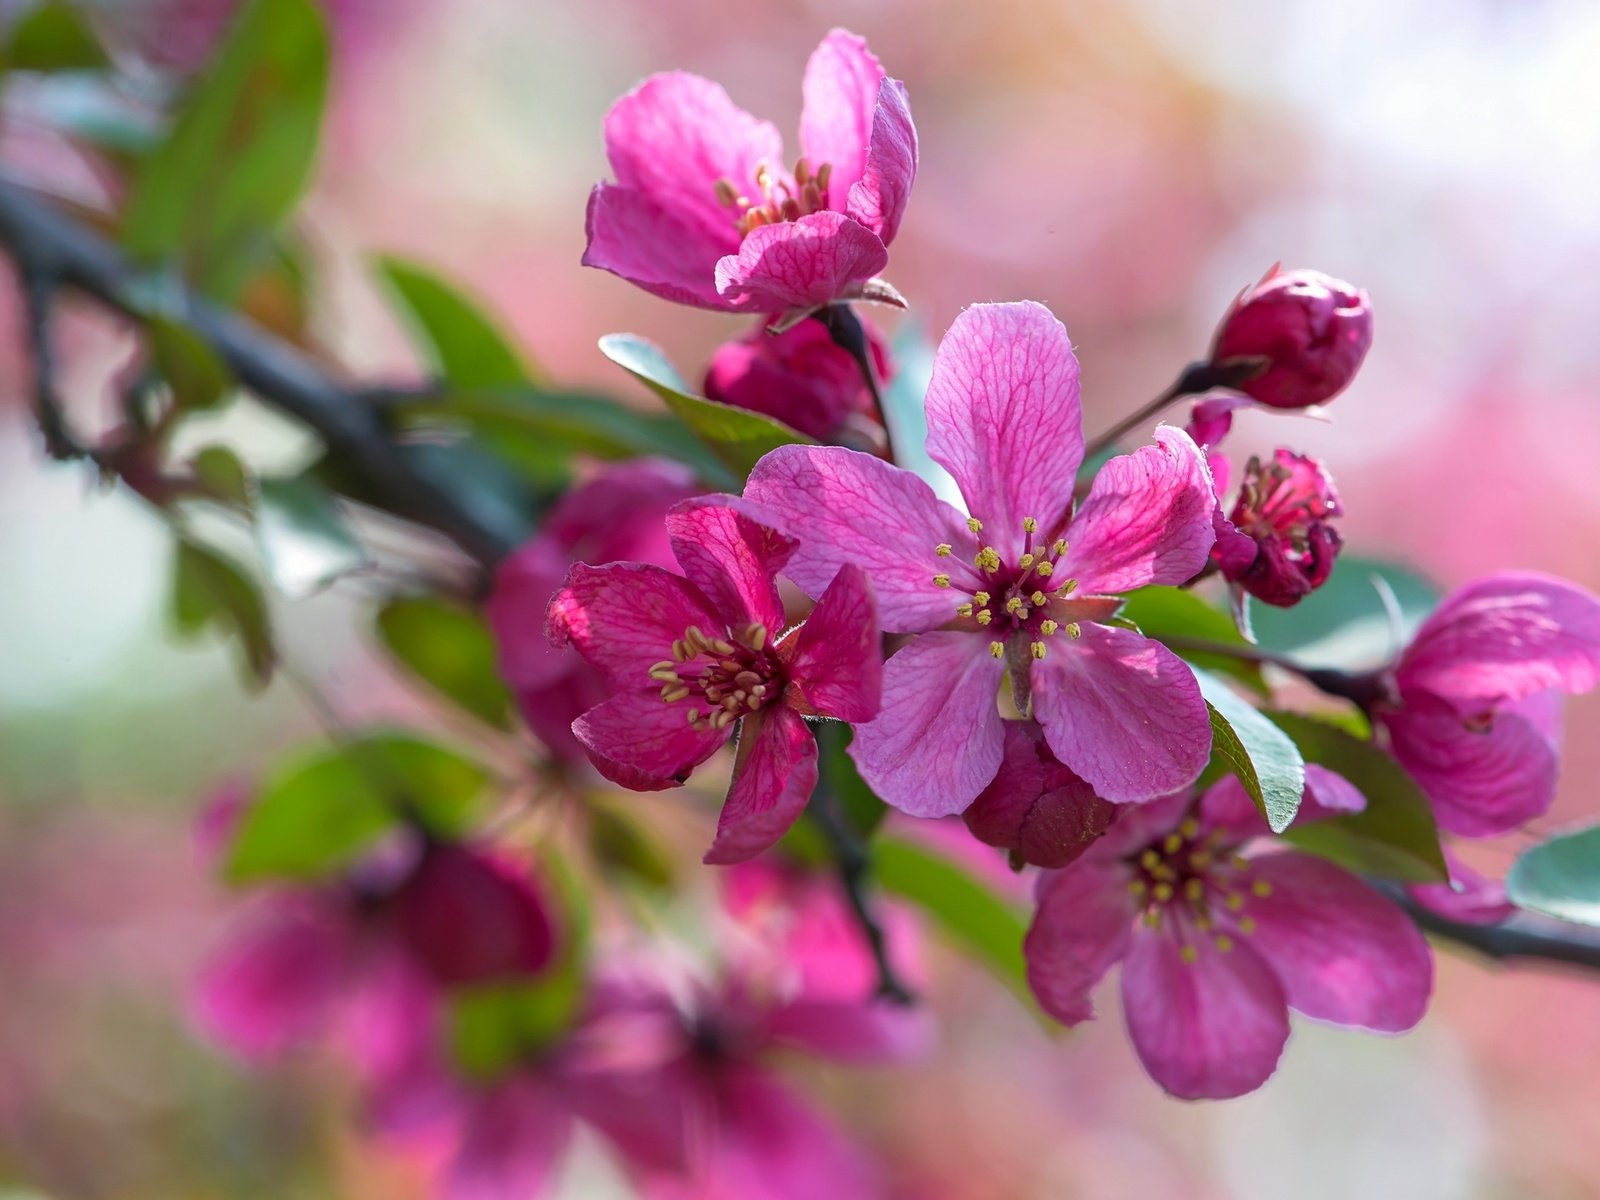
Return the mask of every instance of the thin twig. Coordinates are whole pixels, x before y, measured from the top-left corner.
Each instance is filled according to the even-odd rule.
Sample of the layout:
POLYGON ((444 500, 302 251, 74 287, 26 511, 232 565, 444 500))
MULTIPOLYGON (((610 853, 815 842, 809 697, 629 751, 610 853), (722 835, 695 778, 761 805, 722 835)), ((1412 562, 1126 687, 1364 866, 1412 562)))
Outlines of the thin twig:
POLYGON ((59 280, 43 264, 39 264, 35 269, 20 269, 25 326, 28 345, 33 361, 35 405, 37 420, 48 454, 60 462, 88 457, 88 451, 75 437, 68 426, 60 402, 56 379, 56 363, 52 333, 54 300, 59 280))
POLYGON ((914 995, 899 979, 890 960, 886 936, 873 911, 867 895, 867 888, 870 875, 870 861, 866 847, 850 827, 834 795, 826 787, 820 786, 814 791, 808 810, 827 841, 836 864, 843 890, 870 949, 879 975, 878 995, 895 1003, 908 1006, 916 1002, 914 995))
POLYGON ((814 316, 828 332, 834 343, 849 354, 856 364, 871 398, 875 412, 887 438, 889 434, 889 424, 866 330, 860 319, 848 304, 836 303, 819 310, 814 316))
POLYGON ((1381 889, 1401 906, 1424 931, 1497 962, 1549 962, 1600 970, 1600 930, 1528 912, 1518 912, 1500 924, 1486 925, 1471 924, 1450 919, 1425 908, 1396 886, 1384 884, 1381 889))
POLYGON ((1261 368, 1260 361, 1252 358, 1235 360, 1222 364, 1199 362, 1189 364, 1165 391, 1088 443, 1085 449, 1085 459, 1090 460, 1114 446, 1127 433, 1153 419, 1178 400, 1216 389, 1232 387, 1258 374, 1261 368))

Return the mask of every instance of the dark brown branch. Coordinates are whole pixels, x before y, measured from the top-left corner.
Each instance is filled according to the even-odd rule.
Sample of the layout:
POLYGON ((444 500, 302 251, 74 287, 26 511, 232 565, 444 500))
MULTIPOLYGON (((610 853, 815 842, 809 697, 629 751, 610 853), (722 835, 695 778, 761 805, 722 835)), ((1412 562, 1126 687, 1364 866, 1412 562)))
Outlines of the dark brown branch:
POLYGON ((1397 887, 1387 886, 1382 889, 1402 907, 1424 931, 1497 962, 1535 962, 1558 963, 1600 971, 1600 930, 1528 912, 1519 912, 1503 922, 1495 925, 1475 925, 1449 919, 1422 907, 1397 887))
POLYGON ((890 960, 886 936, 872 909, 867 893, 870 870, 868 851, 847 820, 835 796, 824 786, 818 786, 813 794, 808 810, 826 840, 837 867, 842 887, 874 960, 878 972, 880 997, 902 1005, 914 1004, 915 997, 899 979, 890 960))

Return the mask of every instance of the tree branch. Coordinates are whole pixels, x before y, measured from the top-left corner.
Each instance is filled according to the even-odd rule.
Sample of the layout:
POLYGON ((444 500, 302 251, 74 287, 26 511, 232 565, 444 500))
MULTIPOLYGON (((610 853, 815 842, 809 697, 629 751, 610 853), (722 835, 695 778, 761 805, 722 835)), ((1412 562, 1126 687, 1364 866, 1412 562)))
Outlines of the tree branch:
POLYGON ((837 866, 841 884, 856 920, 867 942, 879 975, 878 995, 897 1004, 908 1005, 914 1003, 914 996, 898 978, 889 956, 886 936, 874 913, 867 897, 870 862, 867 850, 850 826, 832 792, 824 785, 819 785, 813 793, 808 810, 826 839, 837 866))
POLYGON ((1381 889, 1406 911, 1423 931, 1498 962, 1548 962, 1600 970, 1600 930, 1525 911, 1519 912, 1497 925, 1476 925, 1453 920, 1424 908, 1400 888, 1390 885, 1381 889))

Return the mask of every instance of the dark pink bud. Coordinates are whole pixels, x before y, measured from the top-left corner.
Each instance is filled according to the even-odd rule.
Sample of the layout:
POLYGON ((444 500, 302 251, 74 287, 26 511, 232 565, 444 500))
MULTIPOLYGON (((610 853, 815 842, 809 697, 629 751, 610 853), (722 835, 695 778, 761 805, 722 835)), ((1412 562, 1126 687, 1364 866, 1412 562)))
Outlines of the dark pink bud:
POLYGON ((1111 825, 1118 811, 1115 806, 1097 796, 1092 787, 1054 757, 1035 722, 1007 721, 1004 758, 996 777, 965 811, 964 818, 972 834, 985 843, 1011 851, 1013 863, 1060 869, 1077 858, 1111 825))
POLYGON ((1327 580, 1342 541, 1328 519, 1342 514, 1342 508, 1331 477, 1317 460, 1280 448, 1269 465, 1253 457, 1246 466, 1238 497, 1226 522, 1219 522, 1218 539, 1213 555, 1224 576, 1264 602, 1283 607, 1294 605, 1327 580))
POLYGON ((434 977, 443 984, 457 985, 538 974, 552 962, 555 936, 549 912, 528 874, 517 866, 458 845, 432 844, 427 848, 416 870, 395 895, 395 916, 401 937, 434 977))
MULTIPOLYGON (((708 398, 768 415, 819 441, 836 441, 843 426, 853 418, 869 418, 873 410, 870 396, 854 358, 835 343, 820 321, 806 320, 779 334, 769 334, 761 324, 743 337, 724 344, 714 353, 703 387, 708 398)), ((881 335, 863 320, 869 348, 880 382, 886 382, 892 373, 889 353, 881 335)))
POLYGON ((1347 283, 1311 270, 1274 271, 1240 296, 1221 324, 1210 357, 1215 366, 1240 358, 1266 359, 1263 372, 1238 384, 1237 389, 1263 404, 1284 409, 1304 408, 1329 400, 1350 384, 1370 347, 1373 330, 1372 310, 1367 294, 1347 283))

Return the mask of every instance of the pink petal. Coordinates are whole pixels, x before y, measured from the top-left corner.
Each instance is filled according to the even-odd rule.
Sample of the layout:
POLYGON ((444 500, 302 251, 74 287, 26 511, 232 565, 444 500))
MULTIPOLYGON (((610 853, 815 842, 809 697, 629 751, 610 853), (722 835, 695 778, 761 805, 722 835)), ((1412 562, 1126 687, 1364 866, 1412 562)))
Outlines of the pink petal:
POLYGON ((514 687, 538 688, 550 685, 572 671, 575 660, 571 653, 553 646, 545 633, 545 617, 551 600, 572 566, 570 557, 550 540, 542 537, 525 544, 501 563, 495 574, 493 588, 484 605, 484 615, 496 640, 499 670, 506 682, 514 687))
POLYGON ((550 964, 555 948, 555 930, 547 908, 525 867, 458 845, 441 843, 428 846, 418 867, 394 898, 394 915, 405 943, 441 984, 456 985, 537 975, 550 964))
POLYGON ((694 224, 689 224, 645 193, 601 182, 591 192, 586 215, 587 241, 581 264, 608 271, 663 299, 707 309, 729 310, 733 307, 716 293, 715 265, 728 248, 694 224))
POLYGON ((571 560, 597 565, 616 560, 637 561, 670 568, 673 562, 665 526, 665 516, 676 503, 702 493, 692 469, 681 463, 645 458, 605 464, 585 482, 565 493, 543 518, 538 542, 549 541, 571 560))
POLYGON ((572 1116, 558 1089, 530 1072, 523 1072, 479 1095, 465 1122, 463 1140, 449 1169, 445 1191, 448 1200, 519 1200, 544 1194, 572 1131, 572 1116))
POLYGON ((1090 850, 1089 859, 1106 860, 1133 856, 1176 831, 1184 818, 1190 815, 1195 803, 1191 789, 1186 788, 1148 802, 1120 807, 1118 818, 1090 850))
POLYGON ((961 631, 924 634, 891 656, 884 669, 882 715, 857 727, 849 751, 864 779, 885 802, 916 817, 940 817, 962 812, 993 778, 1001 762, 1004 731, 996 700, 1005 664, 989 653, 987 638, 961 631))
POLYGON ((572 567, 564 584, 550 602, 547 619, 547 635, 556 646, 571 645, 620 687, 648 686, 650 666, 672 658, 672 645, 692 624, 709 633, 724 623, 705 595, 680 576, 652 565, 614 562, 598 568, 579 563, 572 567))
POLYGON ((1393 1033, 1411 1029, 1424 1015, 1432 985, 1433 959, 1425 939, 1399 907, 1342 869, 1322 859, 1298 852, 1253 857, 1247 874, 1254 884, 1266 883, 1272 890, 1265 899, 1251 893, 1240 918, 1255 921, 1248 942, 1276 972, 1291 1007, 1317 1020, 1393 1033))
POLYGON ((1513 915, 1517 909, 1508 900, 1505 882, 1484 876, 1463 861, 1447 844, 1443 849, 1450 876, 1448 884, 1409 885, 1406 890, 1421 907, 1449 919, 1470 924, 1498 924, 1513 915))
POLYGON ((713 755, 729 737, 729 731, 709 728, 703 721, 699 731, 689 725, 687 718, 690 701, 664 702, 658 690, 630 691, 620 693, 575 721, 572 731, 588 751, 595 768, 609 780, 636 791, 660 790, 681 785, 695 767, 713 755))
POLYGON ((1023 945, 1030 989, 1046 1012, 1067 1025, 1076 1025, 1095 1016, 1090 993, 1110 968, 1127 953, 1138 907, 1127 886, 1132 876, 1122 863, 1083 861, 1042 878, 1037 910, 1023 945))
POLYGON ((962 814, 973 835, 985 843, 1012 851, 1013 860, 1051 869, 1063 868, 1086 851, 1117 816, 1117 808, 1098 797, 1089 785, 1053 758, 1035 722, 1005 721, 1004 760, 995 778, 962 814))
POLYGON ((723 865, 747 860, 769 848, 786 833, 806 806, 818 777, 816 742, 803 719, 786 706, 775 706, 745 717, 732 782, 720 816, 715 841, 703 860, 708 864, 723 865))
POLYGON ((733 497, 706 497, 680 502, 666 518, 673 551, 688 579, 710 600, 719 614, 718 628, 754 622, 765 626, 773 638, 784 626, 784 613, 774 576, 792 554, 793 542, 726 505, 733 497))
POLYGON ((1381 713, 1380 719, 1388 732, 1391 751, 1429 796, 1440 828, 1463 836, 1476 837, 1506 832, 1546 812, 1554 800, 1559 762, 1556 748, 1537 724, 1512 704, 1495 713, 1485 728, 1468 726, 1450 704, 1423 696, 1414 696, 1400 710, 1381 713))
POLYGON ((1477 581, 1453 592, 1424 624, 1402 658, 1396 673, 1403 692, 1421 689, 1452 701, 1466 714, 1475 705, 1490 706, 1554 687, 1571 694, 1591 690, 1600 678, 1600 597, 1566 580, 1529 572, 1506 572, 1477 581))
POLYGON ((760 226, 750 232, 736 252, 718 260, 715 270, 716 288, 723 300, 740 311, 777 313, 792 309, 808 309, 859 296, 864 283, 879 274, 888 264, 888 252, 880 238, 860 223, 842 213, 822 211, 785 222, 760 226))
POLYGON ((1209 470, 1201 451, 1187 435, 1174 428, 1161 425, 1154 434, 1157 444, 1108 461, 1097 473, 1089 494, 1066 532, 1070 544, 1065 559, 1057 565, 1057 575, 1078 580, 1081 589, 1090 594, 1117 594, 1152 584, 1176 585, 1187 581, 1204 568, 1216 537, 1213 521, 1215 502, 1209 470))
POLYGON ((1184 962, 1180 941, 1165 931, 1141 932, 1134 936, 1122 969, 1121 990, 1125 1019, 1132 1042, 1148 1074, 1169 1093, 1183 1099, 1230 1098, 1251 1092, 1272 1075, 1289 1034, 1285 994, 1275 974, 1245 943, 1236 940, 1228 952, 1221 951, 1211 940, 1200 938, 1190 943, 1197 955, 1195 962, 1184 962))
POLYGON ((836 211, 845 211, 848 194, 865 173, 883 69, 864 38, 837 27, 827 34, 808 60, 803 81, 803 108, 800 127, 801 150, 814 174, 826 163, 831 168, 827 206, 836 211))
POLYGON ((871 580, 884 630, 891 632, 915 632, 936 628, 953 619, 962 598, 933 584, 935 575, 949 571, 951 561, 971 562, 979 547, 958 511, 938 498, 926 481, 870 455, 840 448, 790 445, 778 448, 762 458, 751 473, 744 495, 799 544, 784 572, 811 596, 820 596, 846 563, 864 568, 871 580), (941 543, 954 546, 953 556, 942 560, 934 553, 941 543))
MULTIPOLYGON (((1269 836, 1270 829, 1236 776, 1230 774, 1208 789, 1201 800, 1201 816, 1206 827, 1224 829, 1230 832, 1233 845, 1252 838, 1269 836)), ((1293 821, 1296 826, 1362 811, 1366 805, 1365 797, 1345 778, 1318 764, 1308 762, 1305 766, 1305 783, 1300 806, 1293 821)))
POLYGON ((973 305, 958 316, 940 343, 926 397, 929 457, 946 467, 959 485, 971 513, 984 523, 982 541, 996 547, 1006 561, 1015 561, 1023 549, 1023 518, 1034 517, 1040 524, 1039 540, 1048 542, 1070 505, 1083 450, 1078 364, 1065 328, 1044 306, 1031 302, 973 305))
POLYGON ((1130 630, 1084 623, 1080 639, 1058 636, 1050 639, 1047 656, 1030 664, 1034 712, 1055 755, 1094 788, 1102 798, 1115 802, 1141 802, 1176 791, 1191 784, 1208 762, 1212 739, 1209 718, 1192 670, 1167 648, 1130 630))
POLYGON ((874 598, 868 576, 860 567, 848 564, 841 568, 795 636, 794 656, 789 663, 790 678, 805 706, 823 715, 850 722, 864 722, 874 719, 880 710, 883 674, 881 640, 874 598))
MULTIPOLYGON (((918 167, 918 142, 904 85, 899 80, 883 79, 878 85, 866 164, 862 176, 849 190, 846 212, 878 236, 886 246, 894 240, 906 208, 918 167)), ((837 194, 838 183, 830 180, 830 192, 837 194)))

